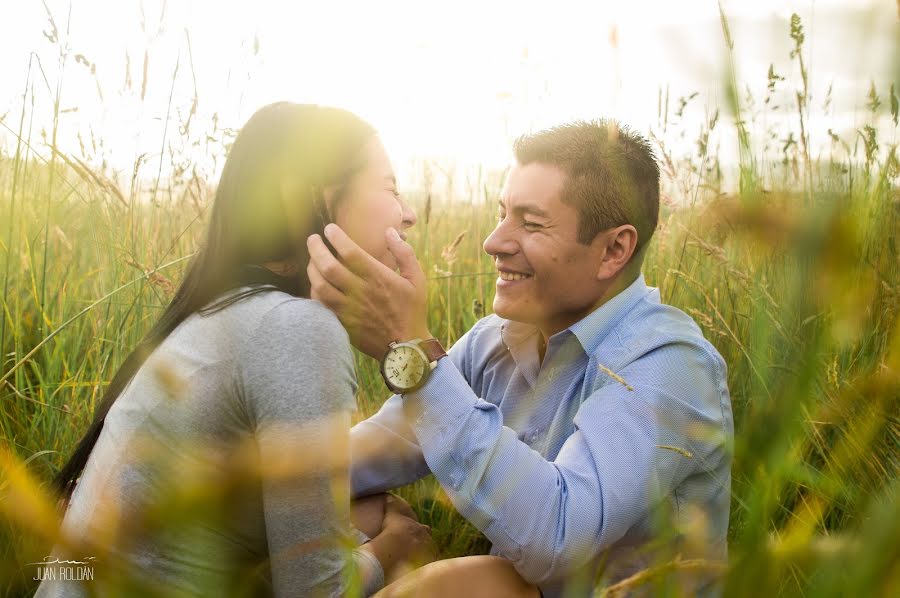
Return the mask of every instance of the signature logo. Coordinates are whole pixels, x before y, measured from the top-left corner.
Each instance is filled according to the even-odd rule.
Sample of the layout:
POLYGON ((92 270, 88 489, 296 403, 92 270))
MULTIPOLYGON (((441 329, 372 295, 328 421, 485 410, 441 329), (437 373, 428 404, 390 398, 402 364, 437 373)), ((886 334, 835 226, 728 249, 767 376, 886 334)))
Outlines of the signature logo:
POLYGON ((52 555, 47 555, 42 561, 27 563, 26 566, 36 566, 37 570, 33 580, 38 581, 55 581, 60 580, 73 581, 94 580, 93 562, 97 558, 93 556, 82 557, 83 560, 76 560, 60 559, 52 555))
POLYGON ((97 558, 93 556, 85 557, 85 561, 73 560, 61 560, 48 554, 43 560, 38 562, 28 563, 25 565, 37 565, 60 564, 76 564, 87 565, 97 558))

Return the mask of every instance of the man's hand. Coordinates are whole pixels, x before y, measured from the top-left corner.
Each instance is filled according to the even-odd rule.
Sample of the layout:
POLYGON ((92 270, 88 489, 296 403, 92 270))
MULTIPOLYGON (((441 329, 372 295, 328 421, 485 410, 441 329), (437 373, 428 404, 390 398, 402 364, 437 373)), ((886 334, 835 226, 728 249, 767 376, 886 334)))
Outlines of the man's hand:
POLYGON ((307 243, 311 259, 307 271, 310 280, 312 298, 321 302, 335 312, 348 332, 352 343, 360 350, 378 360, 384 356, 391 342, 431 337, 427 327, 426 278, 410 246, 404 242, 394 228, 388 229, 386 236, 388 248, 397 261, 399 273, 393 271, 360 248, 334 223, 325 227, 325 235, 337 252, 340 260, 333 256, 319 235, 309 236, 307 243))

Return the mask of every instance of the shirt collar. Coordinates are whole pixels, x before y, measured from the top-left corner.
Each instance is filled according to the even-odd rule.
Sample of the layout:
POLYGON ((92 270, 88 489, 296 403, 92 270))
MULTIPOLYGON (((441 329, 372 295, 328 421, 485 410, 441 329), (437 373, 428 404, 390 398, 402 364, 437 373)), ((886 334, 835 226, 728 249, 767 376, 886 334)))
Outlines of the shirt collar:
POLYGON ((517 367, 531 387, 535 386, 538 372, 540 368, 538 344, 539 331, 535 326, 512 320, 505 320, 501 327, 501 337, 516 364, 517 367))
MULTIPOLYGON (((548 345, 553 344, 557 337, 566 336, 570 333, 576 337, 585 353, 589 356, 593 354, 607 335, 620 323, 622 319, 650 289, 646 284, 643 274, 641 273, 630 285, 579 321, 549 339, 548 345)), ((501 328, 502 340, 530 384, 534 386, 537 372, 539 369, 536 334, 540 334, 535 326, 515 321, 505 320, 501 328)))
POLYGON ((579 340, 586 354, 592 355, 610 332, 614 329, 641 298, 645 296, 650 289, 646 284, 643 273, 639 273, 638 277, 627 287, 581 320, 568 328, 579 340))

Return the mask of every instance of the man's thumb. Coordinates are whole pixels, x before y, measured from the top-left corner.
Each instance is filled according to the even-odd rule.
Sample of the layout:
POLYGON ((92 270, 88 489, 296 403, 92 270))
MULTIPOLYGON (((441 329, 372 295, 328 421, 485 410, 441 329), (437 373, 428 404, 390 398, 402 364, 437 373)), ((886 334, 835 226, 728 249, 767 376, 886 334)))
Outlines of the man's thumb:
POLYGON ((398 232, 392 227, 387 230, 387 247, 394 257, 397 263, 400 275, 414 284, 418 286, 420 280, 424 275, 413 251, 411 246, 401 239, 398 232))

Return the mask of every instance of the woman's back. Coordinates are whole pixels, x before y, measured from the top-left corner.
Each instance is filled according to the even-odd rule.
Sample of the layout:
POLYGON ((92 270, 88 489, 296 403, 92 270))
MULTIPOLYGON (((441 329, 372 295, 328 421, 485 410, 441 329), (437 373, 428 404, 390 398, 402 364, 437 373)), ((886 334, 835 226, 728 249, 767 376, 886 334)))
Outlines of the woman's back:
MULTIPOLYGON (((178 591, 207 595, 259 594, 271 583, 275 594, 307 595, 315 590, 326 595, 342 591, 348 552, 342 542, 349 530, 346 506, 348 435, 356 385, 348 336, 334 315, 318 303, 269 289, 207 315, 194 314, 177 327, 145 362, 108 413, 101 435, 73 494, 62 528, 101 547, 109 546, 147 581, 178 591)), ((76 581, 43 581, 36 596, 77 595, 85 592, 76 581)), ((96 579, 109 578, 116 564, 96 555, 71 554, 66 557, 97 556, 92 563, 96 579)))

